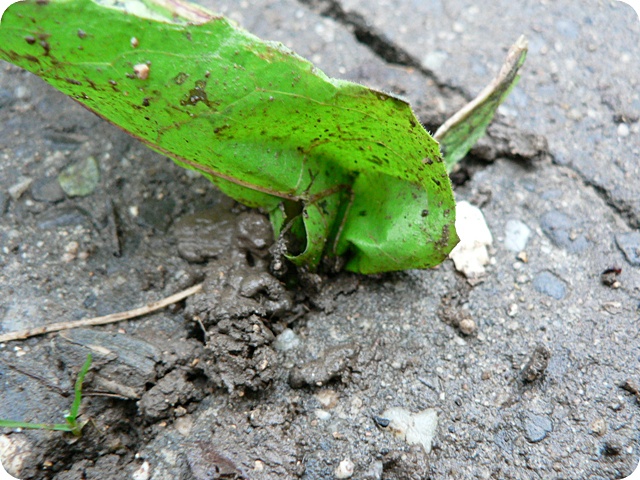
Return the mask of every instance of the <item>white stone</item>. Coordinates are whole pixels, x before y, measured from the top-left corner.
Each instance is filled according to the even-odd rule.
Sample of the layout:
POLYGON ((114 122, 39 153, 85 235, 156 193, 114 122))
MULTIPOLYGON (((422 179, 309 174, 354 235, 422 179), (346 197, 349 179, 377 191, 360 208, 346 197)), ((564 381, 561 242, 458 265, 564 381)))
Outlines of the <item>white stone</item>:
POLYGON ((148 461, 144 461, 143 463, 132 475, 133 480, 148 480, 150 477, 150 465, 148 461))
POLYGON ((430 453, 433 439, 437 429, 437 412, 433 409, 427 409, 414 414, 400 407, 395 407, 387 410, 382 414, 382 417, 390 420, 389 428, 393 431, 395 435, 410 444, 418 444, 422 445, 426 453, 430 453))
POLYGON ((485 270, 484 266, 489 263, 489 256, 487 247, 492 245, 493 238, 480 209, 465 201, 457 202, 456 211, 456 230, 460 239, 460 242, 449 255, 454 262, 456 269, 461 272, 468 278, 473 278, 478 277, 484 274, 485 270))
POLYGON ((16 201, 26 192, 33 182, 33 178, 21 178, 17 183, 9 187, 8 191, 11 198, 16 201))
POLYGON ((630 132, 629 126, 625 123, 620 123, 617 128, 617 134, 618 136, 623 138, 628 136, 630 132))
POLYGON ((275 349, 282 352, 291 350, 299 346, 301 342, 299 337, 290 329, 286 329, 276 337, 274 344, 275 349))
POLYGON ((339 465, 335 471, 335 477, 338 479, 344 479, 351 478, 354 472, 355 465, 350 459, 346 459, 341 461, 339 465))
POLYGON ((325 421, 331 418, 331 413, 326 411, 327 410, 320 409, 316 409, 314 412, 315 416, 320 420, 325 421))

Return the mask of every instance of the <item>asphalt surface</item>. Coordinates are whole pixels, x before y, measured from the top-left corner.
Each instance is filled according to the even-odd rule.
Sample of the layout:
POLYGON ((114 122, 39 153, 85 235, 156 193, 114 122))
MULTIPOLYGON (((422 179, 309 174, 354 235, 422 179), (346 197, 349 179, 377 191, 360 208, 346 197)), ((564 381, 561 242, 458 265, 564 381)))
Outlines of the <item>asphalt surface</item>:
POLYGON ((85 347, 97 343, 118 353, 132 370, 110 370, 108 358, 97 370, 129 400, 88 399, 87 411, 98 425, 77 442, 50 432, 9 433, 0 436, 2 460, 25 478, 122 478, 123 472, 142 478, 338 478, 353 466, 352 479, 466 478, 625 478, 639 461, 640 304, 640 22, 631 8, 619 2, 492 2, 486 5, 463 1, 262 0, 206 4, 263 38, 281 41, 331 74, 407 97, 424 123, 433 129, 482 88, 498 70, 508 46, 522 33, 529 39, 530 51, 520 82, 503 107, 491 133, 464 163, 456 196, 481 207, 494 239, 486 274, 480 282, 469 282, 448 262, 430 271, 413 271, 372 278, 343 275, 323 280, 310 311, 269 323, 278 308, 297 300, 284 293, 258 315, 237 313, 238 324, 230 326, 213 317, 230 306, 215 302, 213 291, 237 298, 222 278, 244 278, 261 265, 236 269, 240 240, 223 242, 204 265, 185 254, 184 238, 201 238, 201 232, 179 225, 190 213, 229 210, 231 224, 241 211, 204 182, 185 173, 18 69, 0 65, 0 292, 0 318, 3 331, 132 308, 205 278, 209 294, 188 301, 184 308, 97 330, 132 340, 116 342, 100 333, 6 344, 0 351, 0 417, 42 421, 60 417, 85 347), (385 425, 384 413, 395 406, 413 413, 433 408, 439 417, 431 452, 394 436, 385 425), (91 196, 70 199, 56 189, 54 179, 66 166, 92 155, 99 161, 100 181, 91 196), (238 341, 265 355, 234 357, 238 341), (202 319, 210 341, 203 347, 193 318, 202 319), (265 359, 269 368, 251 377, 265 359))

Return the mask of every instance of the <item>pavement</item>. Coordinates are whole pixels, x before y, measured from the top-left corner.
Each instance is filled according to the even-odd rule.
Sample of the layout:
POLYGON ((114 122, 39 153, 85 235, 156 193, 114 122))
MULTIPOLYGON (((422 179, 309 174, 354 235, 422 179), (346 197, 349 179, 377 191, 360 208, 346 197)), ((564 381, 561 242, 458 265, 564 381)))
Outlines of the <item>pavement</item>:
MULTIPOLYGON (((493 238, 489 264, 481 281, 468 282, 448 260, 438 268, 373 277, 346 275, 318 280, 321 293, 293 317, 269 325, 267 310, 243 327, 207 323, 203 296, 178 309, 104 330, 154 345, 155 368, 135 366, 138 403, 89 403, 98 425, 115 425, 129 414, 136 431, 105 448, 81 448, 53 433, 6 433, 0 437, 0 457, 24 478, 70 478, 82 471, 86 478, 121 478, 122 472, 142 478, 284 478, 433 479, 626 478, 640 460, 640 338, 640 21, 630 6, 619 2, 495 2, 485 5, 467 1, 258 0, 202 2, 263 38, 282 42, 330 74, 407 97, 425 125, 433 129, 486 85, 497 71, 508 48, 523 33, 529 40, 529 55, 520 80, 485 138, 462 165, 455 197, 481 207, 493 238), (242 327, 245 340, 253 330, 274 330, 273 349, 268 332, 252 341, 271 363, 268 377, 237 378, 255 367, 249 360, 231 367, 219 351, 197 345, 197 329, 184 327, 200 314, 210 338, 242 327), (436 412, 435 437, 412 445, 406 427, 391 423, 389 409, 399 407, 409 415, 436 412), (160 385, 165 393, 144 394, 144 385, 160 385), (203 358, 204 374, 190 365, 194 358, 203 358), (166 399, 171 408, 165 411, 152 402, 166 399), (182 398, 166 380, 184 386, 182 398), (200 388, 205 376, 215 387, 200 388)), ((238 275, 220 259, 197 265, 177 253, 179 218, 210 208, 236 209, 201 180, 186 174, 31 77, 4 64, 0 68, 0 291, 0 317, 4 331, 66 318, 110 313, 142 304, 204 277, 211 291, 224 291, 223 275, 238 275), (67 165, 90 155, 99 159, 101 180, 93 195, 68 199, 48 183, 67 165)), ((0 417, 47 418, 65 408, 73 364, 82 363, 75 346, 108 339, 34 339, 0 348, 2 382, 0 417)), ((215 343, 227 353, 233 351, 229 343, 215 343)))

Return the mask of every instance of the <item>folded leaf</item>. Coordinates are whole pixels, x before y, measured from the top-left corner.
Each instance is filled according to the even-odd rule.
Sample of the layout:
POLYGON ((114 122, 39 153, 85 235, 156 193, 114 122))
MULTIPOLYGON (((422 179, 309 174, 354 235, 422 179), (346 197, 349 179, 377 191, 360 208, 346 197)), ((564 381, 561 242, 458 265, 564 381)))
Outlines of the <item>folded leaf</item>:
POLYGON ((354 83, 332 79, 280 44, 260 40, 225 19, 196 6, 171 0, 146 4, 156 8, 131 13, 84 0, 29 0, 11 5, 0 23, 0 57, 35 73, 49 83, 181 165, 201 172, 227 194, 248 206, 260 207, 270 214, 276 235, 286 227, 298 239, 289 244, 289 257, 296 263, 315 267, 324 256, 346 255, 346 269, 364 273, 429 267, 441 262, 457 242, 454 226, 455 203, 437 142, 430 137, 405 101, 354 83))
POLYGON ((519 70, 524 63, 528 49, 528 41, 522 35, 510 49, 500 71, 490 84, 486 87, 471 101, 439 127, 433 137, 440 143, 447 171, 451 171, 456 164, 465 157, 468 152, 485 133, 498 108, 519 81, 519 70))

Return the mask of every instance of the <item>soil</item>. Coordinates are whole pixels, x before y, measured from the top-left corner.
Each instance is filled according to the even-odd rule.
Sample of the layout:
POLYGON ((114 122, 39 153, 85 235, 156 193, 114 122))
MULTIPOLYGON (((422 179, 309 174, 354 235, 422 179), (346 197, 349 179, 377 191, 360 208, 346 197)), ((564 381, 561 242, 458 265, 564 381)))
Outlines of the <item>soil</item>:
POLYGON ((203 291, 181 303, 137 320, 0 344, 0 418, 39 422, 60 422, 71 405, 76 374, 90 351, 95 359, 85 382, 80 420, 89 420, 79 438, 57 432, 4 430, 0 437, 0 458, 7 469, 20 479, 258 479, 625 478, 639 465, 639 398, 640 220, 640 123, 640 21, 623 3, 557 2, 515 7, 503 0, 479 8, 472 2, 321 0, 262 0, 251 2, 220 1, 208 6, 235 19, 258 36, 284 42, 331 74, 407 97, 431 131, 489 81, 509 44, 525 32, 532 47, 523 77, 486 136, 453 176, 457 197, 481 207, 494 237, 490 264, 482 280, 469 282, 447 261, 435 269, 365 277, 344 272, 330 275, 272 268, 272 236, 267 217, 227 199, 202 178, 171 163, 18 68, 0 63, 0 326, 3 332, 129 310, 203 281, 203 291), (431 451, 394 435, 382 413, 397 406, 413 413, 435 408, 439 421, 431 451), (99 180, 87 196, 70 196, 60 189, 57 175, 93 156, 99 166, 99 180), (530 232, 522 251, 510 251, 509 222, 525 223, 530 232))

